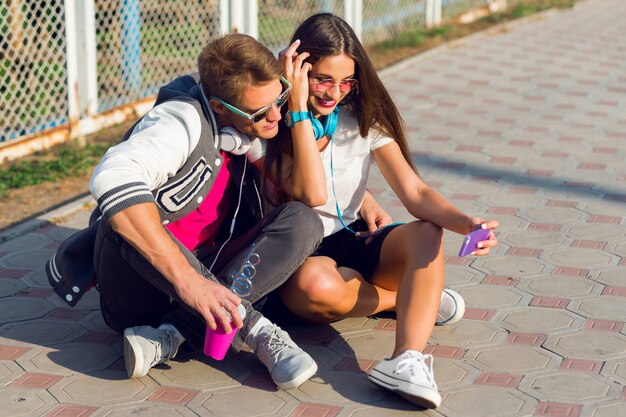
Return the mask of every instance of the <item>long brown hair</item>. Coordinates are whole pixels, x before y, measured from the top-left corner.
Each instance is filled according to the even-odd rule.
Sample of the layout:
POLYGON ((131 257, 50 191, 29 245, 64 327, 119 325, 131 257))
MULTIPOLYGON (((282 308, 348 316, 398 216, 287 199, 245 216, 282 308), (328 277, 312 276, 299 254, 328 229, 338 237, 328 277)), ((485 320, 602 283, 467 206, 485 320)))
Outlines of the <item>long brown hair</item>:
MULTIPOLYGON (((356 115, 361 136, 366 138, 371 128, 395 139, 406 161, 417 172, 411 158, 401 116, 398 110, 378 75, 364 48, 353 30, 343 19, 328 13, 320 13, 307 18, 296 30, 291 40, 290 44, 299 38, 301 45, 300 52, 306 52, 310 54, 306 61, 313 64, 325 57, 337 55, 344 53, 355 62, 355 77, 359 82, 358 87, 347 95, 339 105, 349 106, 356 115)), ((265 172, 275 172, 274 182, 279 190, 283 180, 280 175, 282 164, 282 153, 292 155, 290 129, 281 124, 278 135, 275 140, 269 141, 265 163, 265 172)), ((275 195, 271 199, 276 203, 284 200, 275 195)))

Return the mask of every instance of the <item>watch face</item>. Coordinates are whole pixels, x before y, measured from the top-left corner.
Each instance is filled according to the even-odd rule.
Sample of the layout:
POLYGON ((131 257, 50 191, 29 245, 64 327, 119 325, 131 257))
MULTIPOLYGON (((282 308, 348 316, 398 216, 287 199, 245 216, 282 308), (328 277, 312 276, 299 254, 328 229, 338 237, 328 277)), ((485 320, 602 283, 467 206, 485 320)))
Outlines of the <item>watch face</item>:
POLYGON ((285 117, 285 125, 288 127, 292 127, 294 123, 293 124, 293 120, 291 111, 287 111, 285 117))

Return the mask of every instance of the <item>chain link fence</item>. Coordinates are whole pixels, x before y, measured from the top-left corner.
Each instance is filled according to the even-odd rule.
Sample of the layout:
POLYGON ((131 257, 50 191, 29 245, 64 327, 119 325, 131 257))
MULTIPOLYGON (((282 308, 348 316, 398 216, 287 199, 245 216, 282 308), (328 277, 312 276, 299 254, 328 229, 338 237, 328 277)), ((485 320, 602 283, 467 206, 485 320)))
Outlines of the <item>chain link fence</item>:
POLYGON ((344 12, 345 5, 343 0, 321 0, 317 1, 303 0, 264 0, 259 3, 258 39, 271 50, 277 53, 287 45, 298 25, 304 21, 307 17, 320 12, 329 12, 341 17, 345 17, 344 12))
POLYGON ((68 93, 66 66, 66 47, 64 13, 64 5, 59 0, 35 1, 0 0, 0 142, 12 139, 60 125, 66 122, 68 111, 66 98, 68 93))
POLYGON ((484 0, 443 0, 442 5, 442 18, 445 20, 453 19, 471 10, 490 7, 489 6, 490 3, 494 3, 494 1, 484 0))
MULTIPOLYGON (((276 53, 286 46, 297 26, 310 15, 320 12, 330 12, 345 18, 345 0, 320 0, 316 1, 298 0, 266 0, 259 3, 259 40, 276 53)), ((362 0, 361 38, 364 45, 369 46, 395 38, 402 32, 413 31, 426 26, 427 0, 362 0)), ((440 0, 442 18, 447 21, 474 9, 487 7, 498 0, 440 0)))
POLYGON ((168 0, 96 0, 96 26, 99 112, 157 93, 159 87, 177 75, 194 71, 197 67, 197 56, 204 45, 220 35, 219 2, 214 0, 174 1, 168 0))
POLYGON ((254 35, 276 53, 285 47, 296 27, 310 15, 320 12, 330 12, 342 17, 356 27, 365 45, 370 46, 396 37, 403 32, 423 28, 433 7, 438 7, 439 16, 449 19, 473 8, 484 7, 493 0, 143 0, 0 0, 0 144, 55 127, 69 127, 85 118, 94 117, 153 95, 159 87, 178 75, 197 70, 196 59, 203 45, 233 28, 254 35), (247 21, 254 20, 254 25, 239 27, 233 23, 234 2, 246 14, 247 21), (94 46, 89 50, 90 38, 94 46))
MULTIPOLYGON (((346 1, 342 0, 320 0, 316 1, 298 0, 265 0, 259 4, 259 40, 276 53, 286 46, 297 26, 309 16, 321 12, 329 12, 346 19, 345 12, 346 1)), ((425 25, 426 0, 362 0, 362 18, 361 25, 363 45, 372 45, 395 37, 403 31, 414 30, 425 25)), ((466 2, 473 0, 449 0, 447 1, 466 2)))
POLYGON ((426 0, 394 0, 390 1, 374 0, 364 0, 363 7, 362 40, 364 45, 369 46, 385 41, 396 38, 400 33, 407 31, 412 31, 418 28, 425 26, 426 6, 426 0))

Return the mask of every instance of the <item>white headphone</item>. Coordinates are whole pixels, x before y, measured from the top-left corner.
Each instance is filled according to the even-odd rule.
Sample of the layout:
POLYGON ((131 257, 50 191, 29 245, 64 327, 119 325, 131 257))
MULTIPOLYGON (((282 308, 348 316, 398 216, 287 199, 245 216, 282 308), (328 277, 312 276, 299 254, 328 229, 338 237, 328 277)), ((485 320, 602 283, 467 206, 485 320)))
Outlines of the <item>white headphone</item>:
POLYGON ((222 128, 220 133, 221 137, 221 143, 220 148, 225 151, 237 155, 243 155, 249 150, 250 146, 250 140, 249 136, 240 132, 233 127, 230 126, 226 126, 222 128))

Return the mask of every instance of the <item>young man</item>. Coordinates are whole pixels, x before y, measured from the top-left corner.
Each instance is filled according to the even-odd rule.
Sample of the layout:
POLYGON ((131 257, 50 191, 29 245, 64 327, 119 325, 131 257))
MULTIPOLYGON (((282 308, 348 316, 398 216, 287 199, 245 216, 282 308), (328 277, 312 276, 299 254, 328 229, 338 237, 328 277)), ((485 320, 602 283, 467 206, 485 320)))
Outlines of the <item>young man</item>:
POLYGON ((199 58, 199 76, 184 76, 161 88, 154 108, 134 125, 119 144, 110 148, 94 171, 89 185, 101 215, 89 227, 66 240, 46 266, 49 280, 56 292, 73 306, 91 284, 94 275, 100 292, 101 310, 106 324, 124 335, 124 355, 129 378, 145 376, 150 368, 173 357, 184 342, 194 351, 202 350, 206 325, 214 329, 220 323, 227 332, 231 329, 228 313, 239 330, 231 346, 237 352, 245 341, 268 369, 275 383, 284 389, 298 387, 316 372, 317 366, 311 357, 296 345, 285 332, 262 316, 252 305, 285 282, 322 240, 322 225, 315 213, 306 205, 296 202, 286 204, 264 215, 257 186, 244 156, 227 153, 220 149, 223 127, 230 126, 244 134, 269 140, 277 134, 281 107, 289 96, 291 85, 281 77, 282 66, 268 49, 249 36, 233 34, 211 42, 203 50, 199 58), (242 300, 229 290, 231 272, 241 269, 252 243, 260 258, 250 295, 242 300), (237 309, 241 302, 247 314, 243 323, 237 309))

